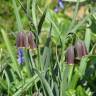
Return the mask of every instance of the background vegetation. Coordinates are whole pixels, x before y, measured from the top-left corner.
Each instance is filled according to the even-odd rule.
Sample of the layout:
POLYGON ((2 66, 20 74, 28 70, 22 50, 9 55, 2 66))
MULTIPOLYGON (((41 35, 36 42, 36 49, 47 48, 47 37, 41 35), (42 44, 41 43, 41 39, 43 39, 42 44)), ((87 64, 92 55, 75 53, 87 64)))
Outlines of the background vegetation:
MULTIPOLYGON (((96 42, 96 5, 96 1, 94 0, 38 0, 0 0, 0 96, 96 96, 96 42), (18 32, 23 32, 27 34, 31 31, 34 35, 34 41, 36 44, 36 48, 25 48, 17 47, 16 44, 16 38, 18 38, 18 32), (70 46, 74 46, 78 40, 82 40, 85 45, 86 51, 87 49, 87 54, 78 59, 76 52, 74 53, 76 58, 72 57, 71 50, 69 55, 67 52, 70 46), (67 58, 74 59, 74 63, 70 64, 68 62, 67 58), (21 48, 23 52, 23 56, 20 57, 20 53, 19 55, 18 52, 21 48), (18 62, 18 58, 22 58, 25 60, 22 63, 18 62), (61 2, 63 4, 58 4, 61 2)), ((83 49, 81 47, 81 52, 83 49)), ((79 45, 78 48, 79 50, 79 45)))

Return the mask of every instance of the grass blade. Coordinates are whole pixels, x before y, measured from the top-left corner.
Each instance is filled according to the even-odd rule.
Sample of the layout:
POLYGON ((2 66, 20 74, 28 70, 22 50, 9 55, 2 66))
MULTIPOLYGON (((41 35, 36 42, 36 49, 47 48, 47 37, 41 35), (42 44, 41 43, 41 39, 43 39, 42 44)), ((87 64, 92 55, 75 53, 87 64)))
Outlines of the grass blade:
POLYGON ((19 85, 19 89, 12 95, 15 96, 21 96, 22 92, 25 90, 26 91, 27 90, 34 85, 34 83, 39 81, 39 79, 37 75, 34 75, 33 77, 28 80, 25 81, 25 84, 23 84, 19 85))
POLYGON ((39 76, 41 80, 44 85, 44 86, 46 89, 49 95, 47 96, 54 96, 52 92, 52 90, 50 86, 46 80, 38 70, 35 70, 38 75, 39 76))
POLYGON ((45 11, 44 11, 42 16, 39 22, 38 27, 38 36, 41 32, 42 26, 46 16, 47 9, 46 7, 45 11))
POLYGON ((36 13, 36 9, 35 11, 36 7, 36 4, 37 0, 32 0, 32 16, 34 25, 36 30, 37 30, 37 26, 36 13))
POLYGON ((1 29, 1 33, 5 42, 5 44, 9 53, 10 56, 13 63, 12 65, 11 63, 11 67, 15 70, 16 70, 20 77, 21 77, 18 65, 15 58, 13 53, 12 50, 9 40, 7 37, 7 35, 3 29, 1 29))
POLYGON ((88 53, 89 51, 91 40, 91 31, 88 27, 86 30, 85 37, 85 43, 88 53))
POLYGON ((18 31, 22 31, 23 29, 23 28, 20 17, 17 5, 16 4, 16 0, 12 0, 14 9, 14 11, 16 18, 18 31))

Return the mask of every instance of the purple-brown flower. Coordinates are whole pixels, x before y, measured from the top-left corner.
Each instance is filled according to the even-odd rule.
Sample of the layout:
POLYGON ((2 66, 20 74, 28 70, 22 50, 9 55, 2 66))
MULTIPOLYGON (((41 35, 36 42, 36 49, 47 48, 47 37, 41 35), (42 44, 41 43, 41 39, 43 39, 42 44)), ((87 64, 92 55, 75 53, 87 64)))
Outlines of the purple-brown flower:
POLYGON ((34 49, 36 48, 36 44, 33 37, 34 37, 31 31, 30 33, 29 31, 28 36, 28 40, 29 48, 34 49))
POLYGON ((66 54, 66 58, 67 64, 74 64, 74 57, 75 59, 74 50, 74 46, 69 46, 71 47, 68 47, 66 54))
POLYGON ((17 34, 16 45, 18 48, 21 47, 26 47, 28 45, 27 40, 26 34, 24 32, 20 32, 17 34))
POLYGON ((88 54, 87 49, 84 42, 82 40, 78 40, 75 44, 76 57, 77 56, 80 60, 82 57, 83 56, 84 56, 88 54))

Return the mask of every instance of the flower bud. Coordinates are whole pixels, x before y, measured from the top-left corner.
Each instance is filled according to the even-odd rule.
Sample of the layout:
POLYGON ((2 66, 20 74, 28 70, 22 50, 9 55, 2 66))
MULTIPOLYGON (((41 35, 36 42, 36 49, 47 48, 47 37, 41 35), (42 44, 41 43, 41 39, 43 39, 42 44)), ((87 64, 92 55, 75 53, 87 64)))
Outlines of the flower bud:
POLYGON ((67 50, 66 57, 67 64, 74 64, 74 57, 75 59, 74 50, 74 46, 70 46, 67 50))
POLYGON ((26 47, 28 43, 27 42, 27 38, 25 33, 23 32, 19 32, 17 36, 16 42, 16 46, 19 47, 26 47))
POLYGON ((81 57, 87 55, 87 50, 84 42, 80 40, 79 40, 75 43, 75 47, 76 55, 79 59, 83 58, 81 57))
POLYGON ((36 48, 36 44, 34 40, 32 32, 29 32, 28 35, 28 40, 29 48, 34 49, 36 48))

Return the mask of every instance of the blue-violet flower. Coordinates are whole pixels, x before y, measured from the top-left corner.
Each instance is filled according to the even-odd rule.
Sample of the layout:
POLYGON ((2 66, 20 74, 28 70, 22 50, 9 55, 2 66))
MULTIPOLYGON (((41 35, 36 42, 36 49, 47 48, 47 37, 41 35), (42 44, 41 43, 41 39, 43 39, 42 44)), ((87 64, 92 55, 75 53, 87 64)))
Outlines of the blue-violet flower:
POLYGON ((20 64, 24 63, 23 50, 24 49, 20 48, 18 50, 18 63, 20 64))
POLYGON ((62 0, 58 0, 58 3, 61 9, 64 9, 64 5, 62 0))

